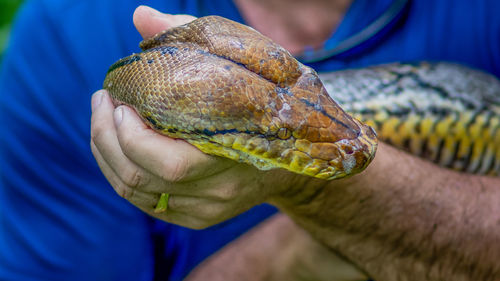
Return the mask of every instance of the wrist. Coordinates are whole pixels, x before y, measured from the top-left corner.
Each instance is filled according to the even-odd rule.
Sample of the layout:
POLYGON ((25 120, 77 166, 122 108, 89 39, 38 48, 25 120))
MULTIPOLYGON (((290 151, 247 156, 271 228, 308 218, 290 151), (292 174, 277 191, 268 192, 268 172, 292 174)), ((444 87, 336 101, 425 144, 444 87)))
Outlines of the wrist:
POLYGON ((329 220, 328 224, 332 227, 332 223, 341 227, 345 226, 344 222, 348 221, 351 217, 356 216, 356 211, 361 204, 368 198, 372 197, 375 190, 379 189, 381 184, 387 184, 395 179, 391 178, 391 174, 383 171, 390 171, 393 160, 390 159, 394 149, 385 144, 380 143, 377 155, 373 161, 365 171, 350 177, 328 181, 304 176, 294 181, 292 185, 287 186, 268 200, 268 203, 276 206, 289 215, 298 219, 305 217, 309 219, 315 218, 322 221, 327 213, 329 220))
POLYGON ((330 190, 335 187, 333 181, 328 181, 305 176, 295 176, 295 179, 291 184, 286 185, 267 200, 267 203, 275 206, 283 212, 295 220, 304 217, 315 217, 322 212, 321 209, 327 206, 330 199, 328 198, 330 190))

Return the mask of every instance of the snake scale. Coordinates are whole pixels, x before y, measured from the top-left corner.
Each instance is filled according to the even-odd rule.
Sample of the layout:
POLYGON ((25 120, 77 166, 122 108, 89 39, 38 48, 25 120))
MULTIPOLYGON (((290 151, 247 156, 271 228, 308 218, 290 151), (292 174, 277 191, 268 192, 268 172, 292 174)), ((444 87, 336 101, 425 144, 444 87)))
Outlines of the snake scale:
POLYGON ((162 32, 140 43, 143 52, 121 59, 111 66, 104 81, 104 88, 108 90, 115 104, 126 104, 134 108, 146 123, 157 132, 171 137, 184 139, 206 153, 225 157, 253 165, 260 169, 284 168, 293 172, 330 180, 355 174, 363 170, 375 156, 378 139, 444 166, 464 171, 485 174, 500 174, 500 82, 491 75, 453 64, 439 63, 394 64, 319 74, 297 61, 284 49, 250 27, 216 16, 208 16, 162 32))

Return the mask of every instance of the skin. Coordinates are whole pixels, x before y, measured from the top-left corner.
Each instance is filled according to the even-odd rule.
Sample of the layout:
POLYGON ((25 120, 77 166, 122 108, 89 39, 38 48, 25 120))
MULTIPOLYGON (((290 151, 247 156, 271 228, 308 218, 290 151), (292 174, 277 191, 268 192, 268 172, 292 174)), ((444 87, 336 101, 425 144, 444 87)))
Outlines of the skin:
MULTIPOLYGON (((366 274, 376 280, 500 280, 500 188, 500 178, 462 174, 441 168, 381 143, 373 163, 362 173, 354 177, 327 182, 279 170, 261 171, 251 166, 204 154, 185 142, 158 135, 145 125, 131 108, 121 106, 115 109, 105 91, 99 91, 92 96, 91 147, 99 166, 117 193, 145 212, 159 219, 196 229, 207 227, 226 220, 262 202, 268 202, 277 206, 298 224, 325 246, 312 247, 302 233, 293 236, 297 243, 286 244, 301 250, 290 250, 293 261, 299 259, 303 252, 309 250, 314 255, 335 257, 334 251, 354 265, 352 279, 366 274), (169 193, 168 211, 161 213, 153 213, 161 193, 169 193)), ((148 37, 164 29, 189 21, 193 17, 164 15, 141 6, 134 15, 134 22, 143 36, 148 37)), ((275 257, 286 265, 290 255, 277 255, 274 250, 275 257)), ((311 274, 329 268, 319 266, 309 270, 311 274)), ((259 238, 268 237, 270 232, 263 231, 259 238)), ((282 237, 277 231, 273 239, 282 237)), ((300 229, 296 227, 293 233, 300 233, 300 229)))
POLYGON ((244 235, 217 252, 192 271, 185 281, 209 280, 214 281, 234 280, 247 281, 277 280, 298 281, 303 280, 326 281, 363 281, 368 280, 368 276, 358 268, 326 247, 304 230, 298 226, 287 216, 283 214, 277 214, 259 225, 244 235))
POLYGON ((336 1, 314 0, 305 1, 299 0, 290 0, 286 1, 278 0, 235 0, 235 2, 247 23, 263 34, 271 38, 277 43, 284 47, 293 54, 301 53, 307 47, 317 48, 322 46, 325 41, 330 37, 335 30, 349 6, 352 0, 334 0, 336 1))

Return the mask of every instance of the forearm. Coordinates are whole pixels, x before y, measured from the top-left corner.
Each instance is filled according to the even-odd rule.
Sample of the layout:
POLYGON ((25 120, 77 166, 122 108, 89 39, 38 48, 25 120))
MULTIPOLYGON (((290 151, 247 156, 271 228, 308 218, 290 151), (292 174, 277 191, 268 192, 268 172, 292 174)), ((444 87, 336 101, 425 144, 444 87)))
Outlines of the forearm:
POLYGON ((312 191, 307 188, 272 201, 280 208, 321 241, 342 254, 367 272, 376 280, 498 280, 500 273, 500 179, 462 174, 440 168, 381 143, 375 162, 363 174, 345 180, 333 181, 312 191))
POLYGON ((186 281, 207 280, 243 280, 247 281, 258 280, 271 280, 272 272, 279 260, 283 260, 283 253, 291 242, 293 235, 290 235, 290 225, 274 216, 249 232, 223 248, 209 258, 200 265, 185 279, 186 281))
POLYGON ((367 280, 366 275, 354 266, 343 259, 311 237, 308 233, 299 227, 288 217, 282 214, 278 214, 259 225, 249 232, 228 245, 213 255, 194 270, 185 281, 208 280, 243 280, 247 281, 278 280, 309 280, 326 281, 367 280))

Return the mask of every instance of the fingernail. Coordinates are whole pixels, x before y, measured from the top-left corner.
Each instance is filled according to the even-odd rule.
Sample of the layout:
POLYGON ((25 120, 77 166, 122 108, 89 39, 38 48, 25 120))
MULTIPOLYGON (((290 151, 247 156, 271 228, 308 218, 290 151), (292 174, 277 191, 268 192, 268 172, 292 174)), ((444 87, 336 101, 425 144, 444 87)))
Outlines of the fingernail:
POLYGON ((96 92, 92 95, 91 102, 91 111, 94 112, 94 111, 101 103, 103 98, 104 92, 103 90, 100 90, 96 92))
POLYGON ((114 117, 115 127, 119 127, 123 119, 124 110, 122 106, 120 106, 114 110, 114 117))

